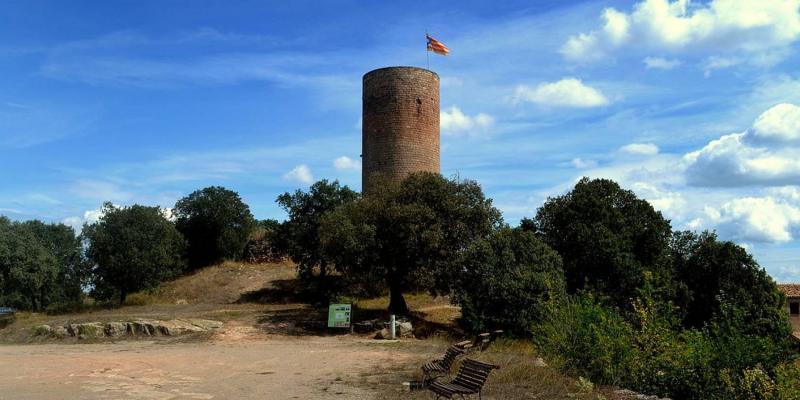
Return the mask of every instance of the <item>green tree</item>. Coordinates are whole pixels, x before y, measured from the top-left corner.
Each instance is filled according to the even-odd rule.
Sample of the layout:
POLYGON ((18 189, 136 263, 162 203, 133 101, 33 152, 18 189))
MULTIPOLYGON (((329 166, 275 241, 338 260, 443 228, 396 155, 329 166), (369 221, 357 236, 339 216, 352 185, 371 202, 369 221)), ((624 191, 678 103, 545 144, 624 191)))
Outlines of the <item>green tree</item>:
POLYGON ((184 236, 188 243, 188 251, 189 267, 194 268, 206 266, 220 261, 226 258, 239 259, 244 256, 244 249, 250 234, 255 225, 255 221, 247 204, 243 202, 237 193, 219 186, 215 186, 196 191, 178 201, 173 211, 177 228, 184 236))
POLYGON ((160 208, 135 205, 128 207, 117 207, 105 202, 102 217, 95 223, 84 226, 83 235, 88 241, 87 255, 94 265, 94 293, 97 298, 108 299, 119 294, 120 304, 124 303, 127 295, 134 292, 154 287, 164 280, 179 275, 183 270, 183 256, 185 249, 184 239, 171 222, 165 218, 160 208))
POLYGON ((308 192, 297 190, 293 195, 287 192, 277 197, 277 202, 287 213, 289 218, 284 224, 282 232, 286 243, 288 254, 297 265, 301 277, 308 278, 312 276, 315 268, 319 268, 320 277, 325 277, 328 271, 329 259, 324 255, 319 236, 320 222, 323 216, 337 207, 354 201, 359 198, 359 194, 346 186, 341 186, 338 181, 329 182, 324 179, 313 184, 308 192))
POLYGON ((500 329, 522 335, 529 335, 532 325, 542 321, 548 309, 564 298, 565 294, 564 276, 560 256, 532 233, 518 229, 505 228, 473 243, 463 255, 460 265, 462 269, 454 289, 453 301, 461 307, 463 324, 472 332, 500 329))
POLYGON ((89 282, 91 270, 90 266, 84 255, 83 247, 80 237, 76 235, 73 228, 63 224, 47 224, 37 220, 32 220, 23 223, 47 249, 55 259, 57 271, 57 279, 44 288, 42 296, 46 304, 56 304, 62 307, 78 305, 82 302, 84 286, 89 282))
MULTIPOLYGON (((584 289, 588 289, 609 297, 618 306, 628 308, 644 284, 646 272, 652 274, 656 286, 670 292, 670 268, 665 261, 671 232, 670 223, 646 201, 638 198, 633 192, 623 189, 614 181, 603 179, 591 180, 584 178, 576 184, 572 191, 562 196, 551 198, 538 210, 534 223, 537 232, 543 240, 562 256, 568 291, 572 293, 584 289)), ((532 226, 529 222, 523 226, 532 226)))
POLYGON ((688 295, 687 301, 681 307, 684 311, 684 325, 691 327, 701 327, 713 320, 722 318, 727 309, 736 310, 741 316, 743 326, 749 327, 749 333, 781 340, 789 335, 789 327, 786 313, 783 309, 785 299, 772 279, 744 248, 728 241, 719 241, 715 233, 705 232, 698 234, 687 232, 675 232, 670 247, 670 253, 677 280, 686 288, 688 295))
POLYGON ((372 289, 388 288, 390 293, 389 311, 398 314, 408 314, 408 308, 402 292, 412 289, 427 289, 433 293, 448 292, 458 271, 457 261, 461 253, 475 241, 485 237, 503 225, 501 214, 483 194, 479 185, 472 181, 448 180, 434 173, 414 173, 399 184, 384 182, 376 187, 382 188, 358 201, 346 204, 323 217, 320 236, 326 253, 346 279, 359 282, 372 289))
POLYGON ((0 274, 2 282, 2 297, 4 302, 19 308, 25 309, 40 310, 47 306, 48 298, 48 290, 56 284, 58 275, 57 259, 51 252, 36 236, 30 227, 16 222, 12 223, 6 218, 0 216, 0 274))

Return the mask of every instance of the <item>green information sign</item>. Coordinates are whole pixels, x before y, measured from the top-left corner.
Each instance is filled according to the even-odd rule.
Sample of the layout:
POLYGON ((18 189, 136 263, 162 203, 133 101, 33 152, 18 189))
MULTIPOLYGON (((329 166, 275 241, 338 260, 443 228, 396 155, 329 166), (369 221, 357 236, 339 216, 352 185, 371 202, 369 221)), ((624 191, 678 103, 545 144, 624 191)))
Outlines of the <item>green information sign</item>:
POLYGON ((337 328, 349 328, 351 320, 351 304, 331 304, 329 307, 328 323, 328 327, 337 328))

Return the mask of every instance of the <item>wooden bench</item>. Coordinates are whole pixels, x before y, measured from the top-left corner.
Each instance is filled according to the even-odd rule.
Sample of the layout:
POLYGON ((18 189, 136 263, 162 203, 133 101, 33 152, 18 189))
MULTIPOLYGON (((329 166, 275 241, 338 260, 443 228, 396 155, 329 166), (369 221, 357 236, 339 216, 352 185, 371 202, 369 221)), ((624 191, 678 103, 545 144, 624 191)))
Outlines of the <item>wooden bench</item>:
POLYGON ((456 360, 464 354, 464 350, 454 345, 448 348, 445 353, 443 358, 431 361, 421 367, 424 378, 423 383, 427 384, 436 378, 444 376, 449 374, 453 364, 456 360))
POLYGON ((494 369, 499 369, 499 366, 486 363, 471 359, 466 359, 461 365, 455 378, 450 383, 433 382, 427 387, 436 395, 436 399, 444 398, 451 399, 454 395, 458 395, 463 399, 468 395, 472 395, 477 394, 481 400, 482 393, 482 389, 490 373, 494 369))

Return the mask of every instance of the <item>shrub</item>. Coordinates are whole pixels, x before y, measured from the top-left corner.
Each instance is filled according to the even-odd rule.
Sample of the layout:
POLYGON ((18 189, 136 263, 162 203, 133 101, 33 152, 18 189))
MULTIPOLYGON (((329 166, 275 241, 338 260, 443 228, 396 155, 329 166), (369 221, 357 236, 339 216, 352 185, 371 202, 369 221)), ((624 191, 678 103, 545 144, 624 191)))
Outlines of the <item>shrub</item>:
POLYGON ((777 367, 775 371, 776 379, 776 384, 777 400, 796 400, 800 399, 800 365, 790 363, 786 363, 777 367))
POLYGON ((620 384, 626 382, 633 366, 634 348, 633 327, 611 308, 589 295, 571 297, 550 309, 544 322, 534 329, 534 333, 538 340, 542 349, 553 358, 552 362, 573 376, 586 376, 592 381, 605 384, 620 384))
POLYGON ((281 237, 283 225, 275 220, 268 219, 258 222, 256 228, 252 231, 250 235, 244 251, 246 261, 252 263, 257 263, 278 262, 286 259, 286 251, 285 246, 281 237))
POLYGON ((535 237, 534 233, 504 228, 475 243, 466 251, 460 264, 462 271, 454 288, 453 302, 461 306, 462 316, 461 323, 472 332, 500 329, 518 334, 529 335, 533 324, 541 322, 548 307, 563 297, 565 293, 561 260, 557 253, 535 237))
POLYGON ((542 349, 553 357, 556 365, 573 374, 590 377, 595 382, 622 386, 641 392, 678 399, 775 399, 794 398, 799 374, 795 367, 785 363, 791 353, 783 341, 774 341, 769 337, 750 334, 742 316, 742 312, 735 309, 726 312, 725 317, 701 329, 679 329, 674 315, 670 315, 670 306, 645 299, 634 302, 635 322, 627 322, 616 310, 603 305, 591 296, 580 296, 572 298, 551 312, 548 319, 536 330, 542 349))

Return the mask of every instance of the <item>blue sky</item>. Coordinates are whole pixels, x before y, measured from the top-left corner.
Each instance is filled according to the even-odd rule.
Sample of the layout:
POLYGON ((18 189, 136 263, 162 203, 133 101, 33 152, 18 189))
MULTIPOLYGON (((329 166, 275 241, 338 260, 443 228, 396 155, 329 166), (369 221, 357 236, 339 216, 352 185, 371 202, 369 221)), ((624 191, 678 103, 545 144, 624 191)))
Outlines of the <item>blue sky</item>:
POLYGON ((327 177, 360 189, 360 77, 373 68, 395 65, 426 66, 425 30, 451 47, 450 57, 430 56, 430 67, 442 77, 442 174, 478 180, 511 224, 534 213, 547 197, 564 193, 582 176, 613 178, 652 203, 679 229, 715 229, 721 237, 745 245, 778 281, 800 281, 800 23, 800 1, 741 0, 694 2, 657 0, 596 2, 368 2, 158 1, 3 1, 0 17, 0 213, 17 220, 34 218, 77 225, 95 219, 102 202, 172 206, 178 198, 207 185, 222 185, 239 192, 258 218, 285 218, 274 201, 279 194, 327 177))

